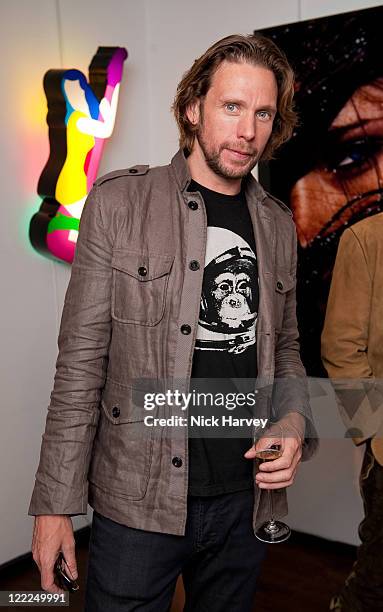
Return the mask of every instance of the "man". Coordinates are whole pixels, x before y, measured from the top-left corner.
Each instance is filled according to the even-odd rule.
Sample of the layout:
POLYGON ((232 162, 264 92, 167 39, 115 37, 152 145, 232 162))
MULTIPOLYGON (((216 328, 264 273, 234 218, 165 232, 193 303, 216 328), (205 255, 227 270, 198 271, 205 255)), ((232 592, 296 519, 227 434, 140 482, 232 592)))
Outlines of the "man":
MULTIPOLYGON (((54 591, 52 566, 60 548, 73 575, 77 575, 70 515, 85 513, 88 499, 94 509, 85 608, 92 612, 111 610, 168 610, 178 576, 182 573, 186 594, 186 610, 252 610, 256 579, 265 547, 254 537, 254 529, 268 517, 268 505, 261 489, 275 489, 275 515, 286 514, 285 487, 292 484, 302 453, 302 441, 307 433, 308 398, 305 384, 291 386, 273 409, 284 431, 283 457, 258 468, 254 452, 271 444, 267 436, 252 446, 253 436, 223 440, 191 438, 189 449, 187 427, 174 434, 166 427, 155 434, 145 426, 142 406, 135 397, 147 380, 162 391, 170 381, 179 381, 182 392, 189 390, 190 378, 261 379, 263 391, 271 388, 274 376, 297 382, 306 376, 299 357, 295 294, 296 240, 294 224, 287 206, 267 195, 250 173, 262 155, 267 158, 290 135, 296 121, 292 107, 293 75, 285 57, 272 42, 260 36, 233 36, 218 41, 196 61, 180 82, 173 107, 180 131, 180 149, 168 166, 150 169, 144 165, 109 174, 97 181, 82 215, 74 265, 66 296, 59 339, 57 369, 30 513, 36 515, 33 555, 41 571, 43 588, 54 591)), ((180 412, 168 403, 157 410, 159 417, 175 417, 180 412)), ((266 404, 270 417, 270 394, 262 392, 257 412, 266 404)), ((314 452, 315 440, 304 440, 304 458, 314 452)))
POLYGON ((383 306, 383 212, 354 224, 342 234, 337 253, 322 336, 322 352, 323 362, 335 388, 342 415, 356 444, 366 443, 360 478, 360 488, 364 503, 365 517, 359 528, 359 535, 362 543, 358 550, 357 560, 339 596, 332 598, 330 609, 345 612, 383 610, 383 417, 382 410, 383 404, 383 332, 382 328, 383 306))

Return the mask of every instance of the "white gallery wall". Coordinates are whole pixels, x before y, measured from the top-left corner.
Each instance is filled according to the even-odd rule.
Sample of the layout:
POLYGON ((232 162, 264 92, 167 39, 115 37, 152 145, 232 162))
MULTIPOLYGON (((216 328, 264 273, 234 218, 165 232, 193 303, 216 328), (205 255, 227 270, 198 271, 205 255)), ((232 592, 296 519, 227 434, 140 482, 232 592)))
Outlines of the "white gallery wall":
MULTIPOLYGON (((106 3, 94 0, 0 0, 0 37, 2 97, 0 162, 1 198, 0 246, 1 258, 1 345, 0 362, 1 380, 0 477, 0 564, 29 551, 33 519, 27 515, 57 356, 57 334, 70 269, 68 265, 50 261, 35 252, 28 242, 29 219, 38 209, 37 182, 48 155, 48 131, 46 123, 46 104, 42 84, 43 75, 49 68, 77 68, 87 73, 89 62, 99 45, 121 45, 128 49, 114 134, 105 147, 100 173, 137 163, 166 164, 177 149, 177 133, 170 109, 177 84, 183 73, 212 42, 230 33, 248 33, 254 29, 373 6, 381 3, 353 0, 239 0, 235 3, 224 0, 194 0, 193 4, 180 0, 110 0, 106 3)), ((289 493, 290 503, 289 523, 296 529, 340 541, 356 543, 356 526, 362 515, 357 484, 361 453, 350 441, 323 441, 321 451, 314 460, 302 466, 296 483, 289 493)), ((91 513, 86 517, 73 518, 76 529, 86 525, 91 513)))

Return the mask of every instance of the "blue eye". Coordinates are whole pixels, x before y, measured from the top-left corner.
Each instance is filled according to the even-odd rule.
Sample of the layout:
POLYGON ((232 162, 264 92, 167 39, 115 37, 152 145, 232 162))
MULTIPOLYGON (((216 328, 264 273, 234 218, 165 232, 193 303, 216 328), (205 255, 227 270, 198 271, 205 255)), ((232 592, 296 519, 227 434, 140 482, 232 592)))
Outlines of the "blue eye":
POLYGON ((267 111, 260 111, 256 114, 263 120, 267 120, 271 118, 271 113, 267 111))
POLYGON ((226 105, 226 109, 230 112, 235 112, 233 111, 237 110, 237 105, 233 103, 229 103, 227 104, 226 105))

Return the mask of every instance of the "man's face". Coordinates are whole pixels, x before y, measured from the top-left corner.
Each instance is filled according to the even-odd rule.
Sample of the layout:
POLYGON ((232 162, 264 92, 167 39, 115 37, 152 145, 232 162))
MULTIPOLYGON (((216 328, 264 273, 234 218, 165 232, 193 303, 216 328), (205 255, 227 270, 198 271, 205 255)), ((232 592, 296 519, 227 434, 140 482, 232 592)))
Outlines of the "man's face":
POLYGON ((188 119, 199 127, 193 151, 199 153, 201 158, 215 174, 226 179, 239 179, 251 171, 258 161, 271 135, 274 117, 276 113, 278 89, 273 72, 263 67, 245 63, 235 63, 224 61, 218 68, 213 76, 211 86, 204 99, 195 101, 188 109, 188 119))

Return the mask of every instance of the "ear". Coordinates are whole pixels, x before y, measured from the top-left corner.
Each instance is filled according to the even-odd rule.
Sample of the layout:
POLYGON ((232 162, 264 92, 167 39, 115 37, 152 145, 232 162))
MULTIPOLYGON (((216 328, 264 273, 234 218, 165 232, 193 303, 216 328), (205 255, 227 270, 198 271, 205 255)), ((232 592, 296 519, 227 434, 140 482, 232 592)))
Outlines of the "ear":
POLYGON ((198 125, 198 124, 200 120, 200 100, 199 98, 195 98, 192 102, 190 102, 186 109, 186 115, 189 121, 193 126, 198 125))

